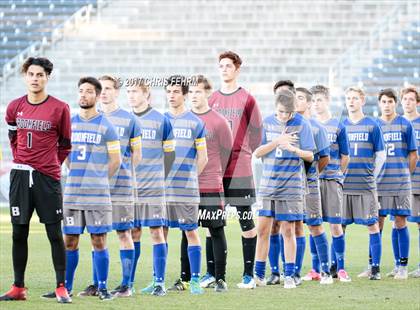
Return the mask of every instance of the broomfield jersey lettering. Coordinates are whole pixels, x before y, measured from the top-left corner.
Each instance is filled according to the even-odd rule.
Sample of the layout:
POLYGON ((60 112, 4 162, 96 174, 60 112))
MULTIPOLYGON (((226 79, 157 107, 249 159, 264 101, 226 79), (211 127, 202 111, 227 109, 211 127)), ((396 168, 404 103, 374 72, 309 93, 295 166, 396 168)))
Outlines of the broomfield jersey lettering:
POLYGON ((18 130, 19 129, 25 129, 41 131, 46 131, 50 129, 51 129, 52 125, 50 121, 38 120, 34 119, 30 119, 16 118, 16 122, 18 130))
POLYGON ((102 135, 101 134, 82 132, 73 132, 71 138, 71 142, 89 143, 96 144, 100 144, 102 137, 102 135))
POLYGON ((368 133, 348 133, 349 141, 368 141, 369 135, 368 133))
POLYGON ((175 137, 178 138, 183 138, 190 139, 192 137, 192 133, 191 129, 175 128, 174 127, 173 132, 175 137))

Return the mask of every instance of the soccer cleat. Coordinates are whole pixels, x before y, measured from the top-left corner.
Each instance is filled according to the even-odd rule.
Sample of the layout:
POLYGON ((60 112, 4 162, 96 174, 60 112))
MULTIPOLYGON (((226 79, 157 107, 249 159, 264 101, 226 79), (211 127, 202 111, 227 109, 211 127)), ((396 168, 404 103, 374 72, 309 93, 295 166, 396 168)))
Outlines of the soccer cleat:
POLYGON ((66 288, 62 283, 58 288, 55 289, 55 293, 56 297, 58 303, 72 303, 72 299, 70 297, 68 292, 66 288))
POLYGON ((16 286, 13 284, 11 288, 4 294, 0 296, 0 301, 22 301, 27 299, 27 288, 20 288, 16 286))
POLYGON ((385 276, 388 277, 396 277, 394 276, 398 273, 399 267, 395 266, 393 270, 392 271, 387 273, 385 276))
POLYGON ((79 292, 77 296, 80 297, 97 296, 99 295, 98 287, 94 285, 89 285, 89 286, 85 288, 82 292, 79 292))
POLYGON ((340 282, 351 282, 351 279, 347 272, 343 269, 342 269, 338 271, 337 276, 340 282))
POLYGON ((215 286, 216 281, 215 277, 210 274, 211 273, 206 273, 200 280, 200 287, 205 288, 211 288, 215 286))
POLYGON ((271 275, 266 282, 267 285, 276 285, 280 284, 280 276, 275 274, 271 274, 271 275))
POLYGON ((153 291, 155 287, 155 281, 153 281, 147 286, 141 290, 141 294, 151 294, 153 291))
POLYGON ((195 295, 199 295, 204 293, 204 290, 200 286, 199 280, 191 279, 190 284, 190 290, 191 294, 195 295))
POLYGON ((187 282, 185 282, 180 279, 178 279, 173 285, 172 287, 168 288, 168 291, 184 291, 188 289, 189 287, 189 283, 187 282))
POLYGON ((338 277, 337 270, 337 266, 338 265, 334 264, 332 265, 331 265, 330 269, 330 273, 332 277, 332 278, 336 278, 338 277))
POLYGON ((302 284, 302 280, 299 274, 295 274, 293 277, 293 278, 295 282, 296 286, 298 286, 302 284))
MULTIPOLYGON (((49 292, 42 295, 39 297, 46 299, 55 299, 56 297, 56 292, 54 291, 50 292, 49 292)), ((68 293, 69 297, 73 297, 73 293, 71 291, 69 292, 68 293)))
POLYGON ((380 270, 379 267, 372 267, 371 272, 371 274, 369 278, 371 280, 381 280, 380 270))
POLYGON ((284 288, 287 289, 292 289, 296 288, 296 285, 294 280, 293 277, 289 276, 286 276, 284 279, 284 288))
POLYGON ((328 285, 333 284, 333 279, 331 275, 331 274, 325 272, 321 272, 321 276, 320 283, 322 285, 328 285))
POLYGON ((371 265, 367 265, 369 266, 356 277, 361 278, 366 278, 370 277, 371 273, 372 267, 371 265))
POLYGON ((120 285, 115 289, 111 291, 111 294, 115 297, 128 297, 132 296, 132 291, 130 287, 126 285, 120 285))
POLYGON ((308 272, 308 274, 303 277, 302 280, 305 281, 319 281, 321 279, 321 275, 313 269, 312 270, 308 272))
POLYGON ((215 287, 214 288, 215 292, 227 292, 228 290, 227 284, 226 283, 223 279, 219 279, 216 283, 215 287))
POLYGON ((255 282, 252 276, 248 275, 244 275, 243 278, 242 282, 237 284, 237 287, 241 289, 254 289, 256 286, 255 282))
POLYGON ((406 266, 400 266, 395 276, 394 277, 395 280, 407 280, 408 278, 408 271, 406 266))
POLYGON ((156 296, 164 296, 166 295, 166 291, 163 285, 158 285, 160 284, 156 285, 155 285, 152 292, 149 294, 156 296))
POLYGON ((254 280, 256 287, 262 287, 267 285, 267 282, 265 278, 259 278, 258 276, 254 276, 254 280))
POLYGON ((409 273, 409 276, 415 278, 420 278, 420 268, 417 269, 409 273))
POLYGON ((98 293, 99 299, 103 301, 109 301, 113 299, 114 298, 112 294, 109 293, 107 289, 100 289, 98 293))

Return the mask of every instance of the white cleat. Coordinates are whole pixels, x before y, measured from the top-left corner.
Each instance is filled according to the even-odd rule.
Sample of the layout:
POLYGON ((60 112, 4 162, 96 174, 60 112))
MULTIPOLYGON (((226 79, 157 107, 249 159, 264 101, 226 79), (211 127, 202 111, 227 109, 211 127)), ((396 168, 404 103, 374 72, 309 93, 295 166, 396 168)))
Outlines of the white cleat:
POLYGON ((267 285, 267 282, 265 278, 259 278, 258 276, 254 276, 254 280, 256 287, 263 287, 267 285))
POLYGON ((243 280, 242 282, 237 284, 237 287, 241 289, 254 289, 256 286, 255 282, 253 278, 254 277, 248 276, 250 275, 245 275, 244 277, 243 275, 243 280))
POLYGON ((407 280, 408 278, 408 271, 406 266, 400 266, 398 269, 398 270, 394 277, 395 280, 407 280))
POLYGON ((320 284, 323 285, 329 285, 333 284, 333 279, 331 275, 327 273, 323 272, 321 272, 321 277, 320 284))
POLYGON ((284 288, 287 289, 292 289, 296 288, 296 284, 293 277, 287 276, 284 279, 284 288))

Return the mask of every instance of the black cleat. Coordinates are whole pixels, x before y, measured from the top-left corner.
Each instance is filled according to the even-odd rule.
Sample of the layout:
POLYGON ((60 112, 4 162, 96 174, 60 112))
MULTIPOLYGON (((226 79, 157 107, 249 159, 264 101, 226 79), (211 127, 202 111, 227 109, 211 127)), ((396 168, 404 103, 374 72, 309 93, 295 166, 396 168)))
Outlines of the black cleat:
POLYGON ((268 279, 266 283, 268 284, 266 285, 279 285, 280 283, 280 275, 276 274, 271 274, 271 275, 268 279))
POLYGON ((151 291, 151 295, 158 296, 164 296, 166 295, 166 291, 164 287, 160 285, 155 285, 152 292, 151 291))
POLYGON ((113 299, 114 297, 109 293, 107 289, 100 289, 98 295, 100 300, 105 301, 109 301, 113 299))
POLYGON ((98 296, 99 290, 98 292, 98 287, 94 285, 89 285, 89 286, 85 288, 82 292, 79 292, 77 296, 82 297, 94 296, 98 296))
POLYGON ((226 283, 223 279, 219 279, 216 283, 215 287, 214 288, 215 292, 227 292, 228 290, 227 284, 226 283))
POLYGON ((381 280, 381 278, 379 266, 372 266, 370 278, 369 276, 370 281, 371 280, 381 280))
POLYGON ((334 278, 338 278, 337 271, 337 265, 335 264, 333 265, 331 265, 330 269, 330 273, 333 279, 334 278))

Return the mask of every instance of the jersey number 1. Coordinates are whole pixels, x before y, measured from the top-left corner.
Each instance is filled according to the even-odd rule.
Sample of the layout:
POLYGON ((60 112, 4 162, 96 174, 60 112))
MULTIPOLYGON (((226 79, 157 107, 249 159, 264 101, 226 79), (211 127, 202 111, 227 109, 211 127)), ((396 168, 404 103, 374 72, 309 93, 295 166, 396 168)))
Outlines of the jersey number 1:
POLYGON ((27 132, 27 148, 31 149, 32 147, 32 132, 27 132))

